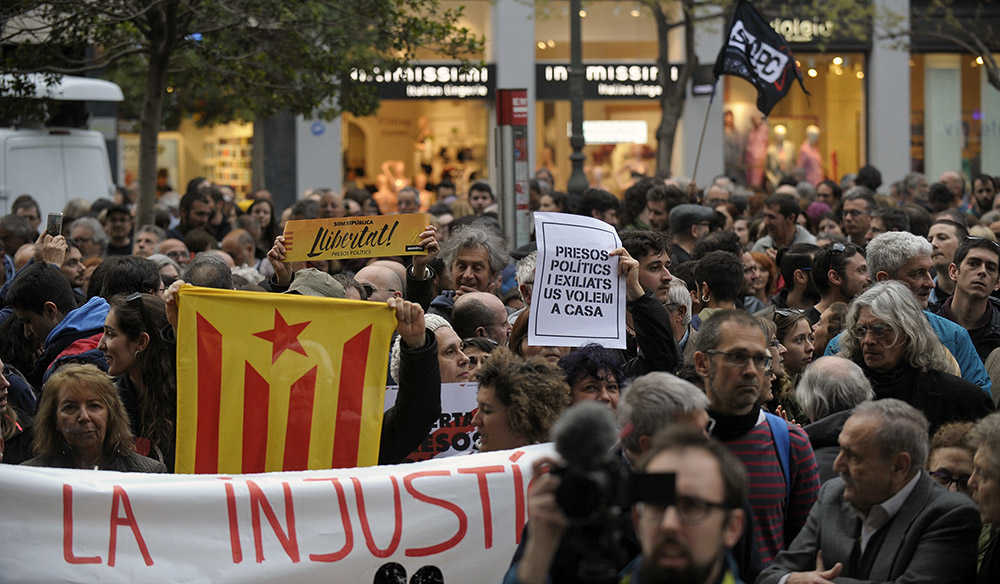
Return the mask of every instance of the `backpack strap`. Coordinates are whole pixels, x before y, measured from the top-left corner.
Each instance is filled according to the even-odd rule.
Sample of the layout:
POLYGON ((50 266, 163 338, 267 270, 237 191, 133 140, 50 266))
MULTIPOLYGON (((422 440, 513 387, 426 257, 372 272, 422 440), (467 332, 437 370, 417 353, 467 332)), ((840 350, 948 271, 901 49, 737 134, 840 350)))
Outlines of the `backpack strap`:
POLYGON ((765 412, 765 416, 768 422, 769 426, 785 481, 785 508, 789 506, 791 491, 790 452, 790 440, 788 424, 786 420, 780 416, 765 412))

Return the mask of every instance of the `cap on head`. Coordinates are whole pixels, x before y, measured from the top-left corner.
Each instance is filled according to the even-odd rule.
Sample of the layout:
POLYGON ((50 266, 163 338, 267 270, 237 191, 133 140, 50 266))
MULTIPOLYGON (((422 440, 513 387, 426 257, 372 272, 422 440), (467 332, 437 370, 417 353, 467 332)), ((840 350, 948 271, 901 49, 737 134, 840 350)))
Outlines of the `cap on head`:
POLYGON ((698 223, 704 223, 713 221, 715 214, 713 209, 701 205, 689 204, 682 204, 676 206, 670 211, 669 220, 670 231, 675 235, 684 231, 698 223))
POLYGON ((333 298, 345 298, 346 294, 343 285, 338 282, 329 274, 314 268, 307 268, 297 271, 294 278, 286 293, 297 293, 303 295, 333 298))

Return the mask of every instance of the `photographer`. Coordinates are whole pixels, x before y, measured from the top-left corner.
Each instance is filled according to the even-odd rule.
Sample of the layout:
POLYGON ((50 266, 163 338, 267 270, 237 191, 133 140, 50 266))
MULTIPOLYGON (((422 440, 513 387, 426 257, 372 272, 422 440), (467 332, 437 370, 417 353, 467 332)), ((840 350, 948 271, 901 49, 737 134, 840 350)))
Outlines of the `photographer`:
MULTIPOLYGON (((746 479, 743 467, 723 445, 706 437, 698 428, 679 424, 658 434, 639 463, 633 498, 635 502, 633 517, 642 553, 621 572, 619 582, 631 584, 647 584, 663 582, 680 582, 705 584, 721 581, 739 583, 737 568, 728 551, 740 537, 745 519, 742 503, 746 497, 746 479)), ((570 524, 557 502, 557 492, 561 478, 547 471, 555 464, 550 460, 539 460, 534 469, 538 476, 529 492, 530 538, 526 544, 523 556, 508 571, 503 583, 539 584, 566 578, 554 570, 553 561, 570 524)))

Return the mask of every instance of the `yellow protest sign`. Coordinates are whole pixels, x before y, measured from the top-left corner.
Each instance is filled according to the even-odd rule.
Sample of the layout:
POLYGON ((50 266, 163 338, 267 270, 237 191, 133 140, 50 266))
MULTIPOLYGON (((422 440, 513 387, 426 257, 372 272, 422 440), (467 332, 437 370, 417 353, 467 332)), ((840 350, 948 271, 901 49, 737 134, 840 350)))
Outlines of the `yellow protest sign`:
POLYGON ((430 224, 427 214, 396 214, 391 215, 288 221, 284 231, 286 254, 286 261, 293 262, 318 260, 413 255, 423 255, 427 252, 419 245, 421 232, 430 224))

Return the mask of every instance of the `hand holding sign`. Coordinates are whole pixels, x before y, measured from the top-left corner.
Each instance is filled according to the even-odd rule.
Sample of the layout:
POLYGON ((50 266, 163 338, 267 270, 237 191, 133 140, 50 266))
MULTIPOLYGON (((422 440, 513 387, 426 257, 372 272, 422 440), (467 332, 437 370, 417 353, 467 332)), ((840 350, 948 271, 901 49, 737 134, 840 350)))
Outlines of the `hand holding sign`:
POLYGON ((286 287, 290 285, 293 271, 289 265, 285 263, 286 259, 285 236, 279 234, 276 238, 273 246, 267 255, 269 261, 275 273, 275 278, 278 285, 282 287, 286 287))
POLYGON ((426 266, 436 257, 440 250, 440 245, 438 241, 436 228, 432 225, 428 225, 426 229, 420 233, 420 246, 428 253, 425 255, 414 255, 412 264, 414 277, 419 280, 427 280, 430 276, 426 270, 426 266))
POLYGON ((639 262, 630 256, 627 250, 621 247, 609 252, 609 256, 616 256, 620 257, 620 261, 619 266, 621 275, 625 277, 626 283, 626 295, 628 301, 633 301, 641 297, 645 293, 639 281, 639 274, 640 266, 639 262))
POLYGON ((401 298, 391 297, 387 302, 390 308, 395 310, 397 322, 397 330, 402 340, 408 348, 415 349, 422 347, 425 341, 425 324, 424 313, 420 305, 416 303, 405 301, 401 298))

